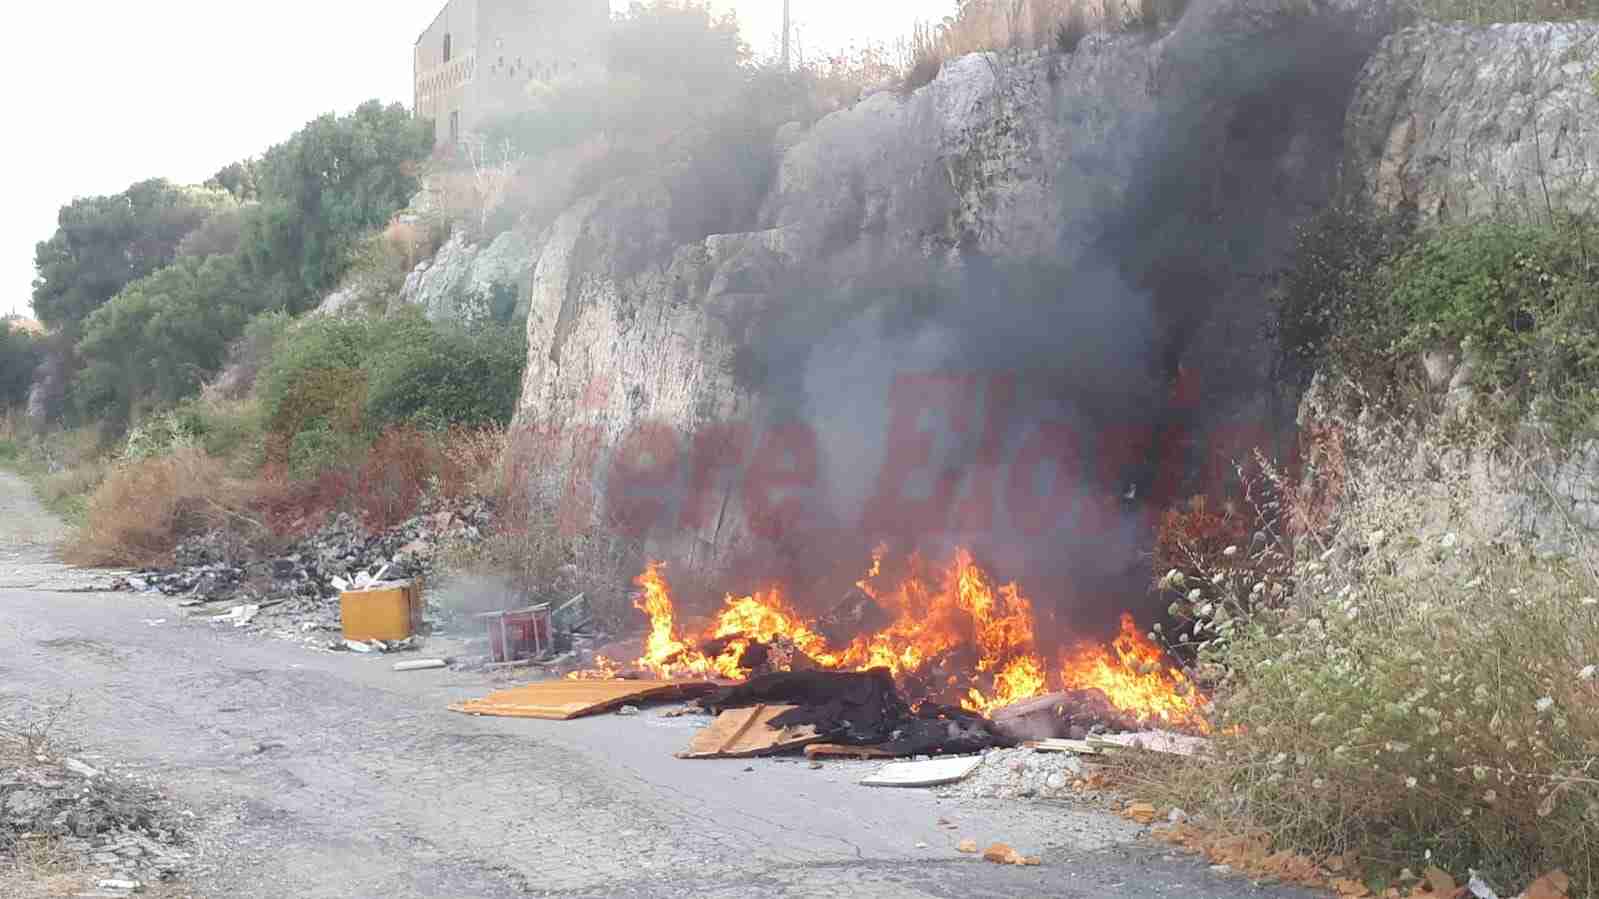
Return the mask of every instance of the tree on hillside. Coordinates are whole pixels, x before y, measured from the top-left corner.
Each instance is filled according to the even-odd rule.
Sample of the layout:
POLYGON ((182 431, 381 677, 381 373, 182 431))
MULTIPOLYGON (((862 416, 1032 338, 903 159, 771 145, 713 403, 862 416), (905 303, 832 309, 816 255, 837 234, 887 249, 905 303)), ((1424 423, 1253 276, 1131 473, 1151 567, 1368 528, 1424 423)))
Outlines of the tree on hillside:
POLYGON ((73 334, 87 316, 129 284, 171 263, 183 238, 200 225, 215 211, 234 202, 225 192, 177 186, 158 178, 136 183, 121 194, 77 199, 59 211, 57 232, 48 240, 38 243, 34 259, 39 274, 33 285, 32 305, 39 321, 73 334))
POLYGON ((311 307, 320 293, 332 287, 348 261, 350 249, 363 232, 383 225, 417 190, 416 164, 430 153, 433 139, 426 124, 414 120, 404 106, 369 101, 347 116, 323 115, 285 142, 270 149, 260 161, 256 176, 262 205, 245 220, 240 249, 246 271, 267 288, 274 303, 295 312, 311 307))
POLYGON ((225 166, 204 183, 205 187, 229 192, 239 203, 259 200, 258 170, 259 162, 252 158, 225 166))
POLYGON ((75 397, 84 412, 121 424, 143 405, 175 402, 197 391, 203 382, 222 368, 230 341, 239 336, 250 319, 264 308, 264 301, 235 256, 183 257, 174 264, 130 285, 89 317, 77 349, 85 365, 74 386, 75 397))
POLYGON ((35 370, 44 356, 40 341, 36 335, 20 327, 15 326, 11 320, 0 320, 0 406, 10 409, 26 403, 32 383, 35 370))

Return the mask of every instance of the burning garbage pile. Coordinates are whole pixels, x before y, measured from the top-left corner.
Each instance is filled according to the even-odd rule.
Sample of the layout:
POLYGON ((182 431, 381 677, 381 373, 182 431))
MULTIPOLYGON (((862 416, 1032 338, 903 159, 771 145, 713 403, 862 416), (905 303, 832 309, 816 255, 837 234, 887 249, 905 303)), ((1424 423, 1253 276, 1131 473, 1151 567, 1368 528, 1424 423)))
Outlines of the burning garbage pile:
POLYGON ((850 746, 871 746, 888 755, 968 752, 1030 740, 1159 727, 1204 734, 1203 697, 1183 671, 1124 614, 1116 637, 1107 644, 1080 642, 1048 658, 1036 638, 1033 604, 1015 583, 998 584, 964 549, 940 566, 912 556, 894 577, 885 576, 882 550, 845 600, 824 616, 808 620, 778 588, 743 596, 730 596, 698 636, 687 636, 662 564, 651 564, 634 582, 641 589, 635 604, 649 619, 641 656, 628 667, 599 657, 594 668, 567 675, 574 680, 643 680, 717 683, 720 689, 700 701, 706 711, 781 705, 787 709, 764 723, 770 729, 809 728, 815 740, 850 746))

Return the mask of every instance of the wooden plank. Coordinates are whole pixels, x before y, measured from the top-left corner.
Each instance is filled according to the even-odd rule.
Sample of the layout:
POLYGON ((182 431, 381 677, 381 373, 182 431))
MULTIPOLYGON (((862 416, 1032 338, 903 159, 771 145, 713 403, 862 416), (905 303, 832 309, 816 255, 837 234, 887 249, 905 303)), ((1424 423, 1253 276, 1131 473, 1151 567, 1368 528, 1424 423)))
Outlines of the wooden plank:
POLYGON ((936 786, 957 782, 969 776, 983 761, 982 756, 963 756, 912 762, 900 762, 887 765, 860 782, 864 785, 877 786, 916 787, 936 786))
POLYGON ((1069 752, 1081 755, 1091 755, 1100 754, 1104 751, 1085 740, 1074 740, 1058 738, 1046 739, 1048 740, 1026 741, 1022 744, 1026 747, 1045 752, 1069 752))
POLYGON ((708 695, 720 687, 719 683, 707 681, 560 680, 539 682, 492 693, 485 697, 451 704, 448 708, 453 711, 475 715, 563 720, 604 712, 624 705, 652 701, 683 700, 708 695))
POLYGON ((1094 747, 1108 751, 1130 748, 1171 755, 1191 756, 1205 753, 1209 748, 1209 742, 1207 738, 1164 731, 1149 731, 1133 733, 1111 734, 1088 737, 1088 742, 1094 747))
POLYGON ((885 750, 875 746, 858 746, 824 743, 815 743, 805 747, 805 755, 811 759, 824 758, 885 759, 899 757, 900 754, 885 750))
POLYGON ((761 705, 724 711, 709 725, 695 735, 688 750, 676 754, 678 758, 693 759, 724 758, 741 758, 772 754, 799 747, 822 738, 813 726, 775 727, 770 724, 771 720, 797 707, 786 705, 761 705))

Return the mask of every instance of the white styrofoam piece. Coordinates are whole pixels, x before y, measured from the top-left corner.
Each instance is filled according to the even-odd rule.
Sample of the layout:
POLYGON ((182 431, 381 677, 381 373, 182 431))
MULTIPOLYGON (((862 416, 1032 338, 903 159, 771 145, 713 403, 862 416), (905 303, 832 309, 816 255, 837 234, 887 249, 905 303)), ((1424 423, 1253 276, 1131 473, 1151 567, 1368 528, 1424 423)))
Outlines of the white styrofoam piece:
POLYGON ((962 756, 921 761, 890 763, 860 782, 864 785, 914 787, 935 786, 957 782, 971 775, 982 762, 982 756, 962 756))

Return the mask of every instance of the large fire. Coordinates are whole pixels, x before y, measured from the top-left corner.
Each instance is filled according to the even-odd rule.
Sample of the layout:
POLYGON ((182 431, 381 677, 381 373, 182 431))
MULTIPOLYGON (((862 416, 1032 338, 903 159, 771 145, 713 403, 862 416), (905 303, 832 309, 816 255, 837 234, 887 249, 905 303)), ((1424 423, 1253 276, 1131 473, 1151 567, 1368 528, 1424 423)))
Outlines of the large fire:
POLYGON ((854 638, 847 646, 835 647, 774 588, 743 597, 727 596, 718 614, 697 640, 683 638, 662 564, 653 563, 634 581, 642 592, 635 605, 649 617, 650 628, 638 667, 664 678, 698 676, 739 679, 746 673, 740 663, 751 644, 784 641, 819 668, 848 670, 887 667, 899 680, 915 680, 923 691, 958 692, 961 706, 983 713, 1057 689, 1098 689, 1116 709, 1145 722, 1205 729, 1199 710, 1202 699, 1190 680, 1137 627, 1130 613, 1122 616, 1120 633, 1108 647, 1087 643, 1064 652, 1055 667, 1049 666, 1035 645, 1033 605, 1014 582, 1000 585, 964 550, 957 551, 952 562, 938 569, 913 556, 907 573, 891 584, 882 585, 882 549, 857 587, 892 618, 888 625, 854 638))

